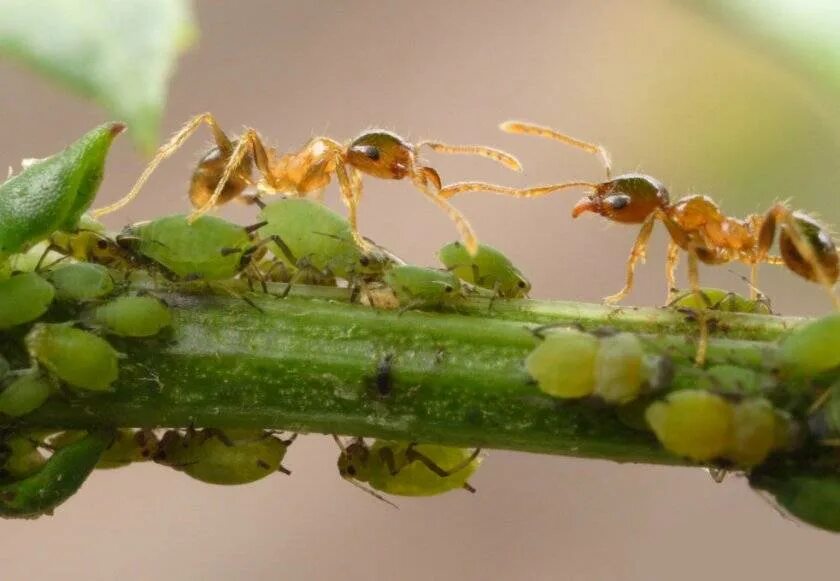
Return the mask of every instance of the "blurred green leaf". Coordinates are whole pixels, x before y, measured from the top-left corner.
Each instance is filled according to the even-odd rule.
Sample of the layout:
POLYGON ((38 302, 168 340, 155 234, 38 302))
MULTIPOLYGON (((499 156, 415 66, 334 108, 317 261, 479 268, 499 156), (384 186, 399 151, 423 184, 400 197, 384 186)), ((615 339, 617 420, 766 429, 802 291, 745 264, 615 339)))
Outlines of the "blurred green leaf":
POLYGON ((131 136, 142 149, 151 150, 158 141, 158 128, 166 96, 168 81, 178 56, 197 36, 188 0, 0 0, 0 52, 59 80, 84 95, 96 100, 129 125, 131 136))
POLYGON ((812 79, 840 92, 840 0, 695 0, 687 2, 718 21, 732 28, 736 34, 745 35, 750 39, 758 42, 763 50, 773 51, 775 55, 801 69, 812 79))

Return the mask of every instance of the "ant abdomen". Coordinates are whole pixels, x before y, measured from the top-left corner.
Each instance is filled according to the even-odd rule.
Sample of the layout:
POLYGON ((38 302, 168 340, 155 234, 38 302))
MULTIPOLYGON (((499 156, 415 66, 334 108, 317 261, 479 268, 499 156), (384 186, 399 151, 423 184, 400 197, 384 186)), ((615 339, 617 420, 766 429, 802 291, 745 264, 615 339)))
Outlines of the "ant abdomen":
MULTIPOLYGON (((220 147, 214 146, 199 161, 192 175, 189 191, 189 197, 193 206, 197 208, 203 207, 212 196, 223 175, 231 152, 223 152, 220 147)), ((223 188, 217 204, 222 204, 240 196, 245 189, 251 184, 251 172, 253 163, 250 155, 246 155, 241 164, 235 169, 223 188)), ((235 147, 236 141, 231 145, 235 147)))
MULTIPOLYGON (((793 212, 791 217, 795 222, 800 234, 813 253, 817 263, 830 283, 835 283, 840 275, 840 265, 835 244, 831 237, 824 227, 811 217, 799 212, 793 212)), ((795 244, 788 230, 788 226, 782 223, 779 234, 779 247, 781 255, 787 267, 800 276, 811 281, 820 282, 820 276, 815 265, 804 257, 795 244)))

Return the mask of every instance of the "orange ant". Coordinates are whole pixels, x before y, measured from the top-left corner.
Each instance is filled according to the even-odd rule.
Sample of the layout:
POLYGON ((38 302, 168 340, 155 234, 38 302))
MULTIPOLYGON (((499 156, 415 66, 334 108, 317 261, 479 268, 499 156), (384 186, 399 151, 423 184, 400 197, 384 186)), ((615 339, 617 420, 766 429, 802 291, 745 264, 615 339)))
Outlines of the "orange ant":
POLYGON ((478 145, 456 146, 433 141, 423 141, 413 144, 388 131, 377 129, 366 131, 345 144, 326 137, 314 137, 297 152, 280 155, 275 149, 266 146, 256 130, 248 127, 237 139, 231 140, 220 127, 212 114, 204 113, 191 119, 160 148, 129 193, 117 202, 93 212, 96 217, 116 211, 134 199, 151 174, 163 160, 170 156, 203 124, 209 125, 215 144, 199 161, 190 181, 189 198, 195 209, 189 219, 195 219, 212 208, 237 198, 247 202, 255 201, 254 196, 243 196, 244 190, 253 184, 260 193, 270 194, 279 193, 302 196, 321 192, 330 182, 333 174, 337 177, 355 240, 364 249, 368 245, 357 230, 357 208, 362 196, 362 175, 367 174, 378 178, 398 180, 407 178, 453 220, 468 250, 474 255, 478 244, 476 235, 466 218, 440 194, 442 184, 437 170, 420 164, 418 150, 423 147, 442 153, 477 155, 491 159, 514 171, 521 171, 521 165, 514 156, 499 150, 478 145), (261 177, 255 185, 250 177, 255 165, 261 177))

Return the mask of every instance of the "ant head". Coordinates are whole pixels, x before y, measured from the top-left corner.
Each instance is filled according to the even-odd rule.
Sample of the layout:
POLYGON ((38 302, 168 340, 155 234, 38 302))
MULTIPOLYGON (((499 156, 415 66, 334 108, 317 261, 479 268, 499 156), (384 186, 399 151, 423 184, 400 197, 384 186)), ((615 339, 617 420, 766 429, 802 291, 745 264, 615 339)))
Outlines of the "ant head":
POLYGON ((792 217, 803 240, 810 248, 817 263, 816 265, 804 257, 795 244, 786 225, 782 224, 779 234, 779 247, 783 260, 789 269, 806 279, 816 282, 820 282, 820 274, 816 271, 818 267, 822 269, 824 276, 828 277, 830 283, 836 282, 840 273, 837 250, 831 237, 824 227, 811 217, 799 212, 793 212, 792 217))
POLYGON ((367 174, 384 179, 401 179, 407 176, 412 169, 414 158, 414 151, 412 146, 395 134, 386 131, 378 130, 363 133, 353 140, 347 148, 346 157, 347 163, 367 174))
POLYGON ((650 176, 639 174, 624 174, 597 185, 593 193, 581 199, 575 206, 572 213, 572 217, 577 217, 584 212, 591 211, 613 221, 624 223, 642 223, 653 212, 658 208, 663 208, 669 204, 669 194, 664 185, 650 176))
POLYGON ((338 469, 341 476, 346 479, 361 481, 367 481, 369 478, 369 469, 368 464, 370 451, 366 444, 361 440, 357 440, 342 450, 338 460, 338 469))

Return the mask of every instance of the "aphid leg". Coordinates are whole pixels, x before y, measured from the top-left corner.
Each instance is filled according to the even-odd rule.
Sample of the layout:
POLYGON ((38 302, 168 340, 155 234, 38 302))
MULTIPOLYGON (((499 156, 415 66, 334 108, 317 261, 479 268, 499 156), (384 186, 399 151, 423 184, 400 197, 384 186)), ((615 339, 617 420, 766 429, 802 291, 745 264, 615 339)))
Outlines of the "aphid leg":
POLYGON ((62 249, 58 246, 53 244, 49 244, 39 258, 34 269, 35 272, 40 272, 42 268, 49 269, 62 261, 69 258, 69 254, 64 254, 62 249), (52 250, 63 255, 48 265, 44 266, 43 263, 46 258, 52 250))
MULTIPOLYGON (((448 477, 464 469, 477 458, 481 451, 481 448, 476 448, 470 456, 454 467, 447 469, 441 467, 429 458, 416 450, 416 443, 411 443, 406 450, 406 459, 410 462, 417 460, 434 473, 442 478, 448 477)), ((476 490, 471 485, 465 482, 464 488, 473 494, 476 490)))
MULTIPOLYGON (((695 356, 695 365, 702 366, 705 362, 708 345, 709 334, 707 314, 706 309, 700 309, 697 313, 697 318, 700 329, 700 335, 697 350, 695 356)), ((699 262, 695 253, 691 250, 688 254, 688 270, 690 285, 693 292, 699 299, 708 302, 708 298, 703 294, 699 281, 699 262)))
POLYGON ((427 147, 438 153, 475 155, 487 158, 497 162, 512 171, 521 172, 523 169, 521 164, 515 156, 499 149, 477 145, 453 145, 431 140, 423 140, 416 144, 416 148, 427 147))
POLYGON ((246 156, 250 153, 257 157, 256 153, 257 149, 264 149, 259 136, 255 130, 251 128, 247 128, 245 132, 240 136, 226 163, 225 169, 213 193, 204 205, 196 209, 189 215, 188 219, 189 223, 193 223, 197 219, 215 206, 229 180, 240 167, 246 156))
POLYGON ((591 154, 599 156, 605 168, 607 179, 611 179, 611 161, 609 153, 603 146, 579 140, 548 127, 526 122, 516 121, 507 121, 499 125, 501 130, 509 133, 531 135, 550 139, 570 145, 591 154))
POLYGON ((591 182, 576 181, 525 188, 516 188, 484 182, 458 182, 447 185, 440 190, 439 195, 444 198, 448 199, 461 193, 481 191, 520 198, 530 198, 541 197, 565 189, 587 188, 593 189, 598 185, 591 182))
POLYGON ((232 150, 232 145, 230 140, 219 126, 214 116, 208 112, 195 116, 182 126, 157 152, 128 194, 116 202, 107 206, 93 210, 90 215, 95 219, 118 210, 126 205, 136 198, 144 184, 159 165, 163 161, 176 152, 191 135, 203 124, 208 124, 213 134, 214 141, 221 151, 228 152, 232 150))
POLYGON ((464 215, 456 208, 449 203, 446 198, 441 195, 441 189, 435 182, 436 171, 433 175, 434 169, 421 167, 416 169, 413 173, 412 178, 413 183, 421 192, 444 212, 455 224, 456 228, 467 251, 470 256, 475 256, 478 250, 478 239, 472 227, 464 215))
POLYGON ((667 290, 666 305, 671 305, 674 300, 674 294, 677 290, 676 285, 676 271, 679 261, 679 255, 680 247, 672 240, 670 240, 667 251, 666 260, 666 280, 667 290))
POLYGON ((628 258, 626 265, 626 279, 625 286, 617 293, 604 298, 603 302, 607 304, 612 304, 620 301, 631 291, 634 281, 634 274, 636 265, 640 260, 644 263, 647 245, 651 236, 657 215, 652 213, 642 225, 636 240, 628 258))

